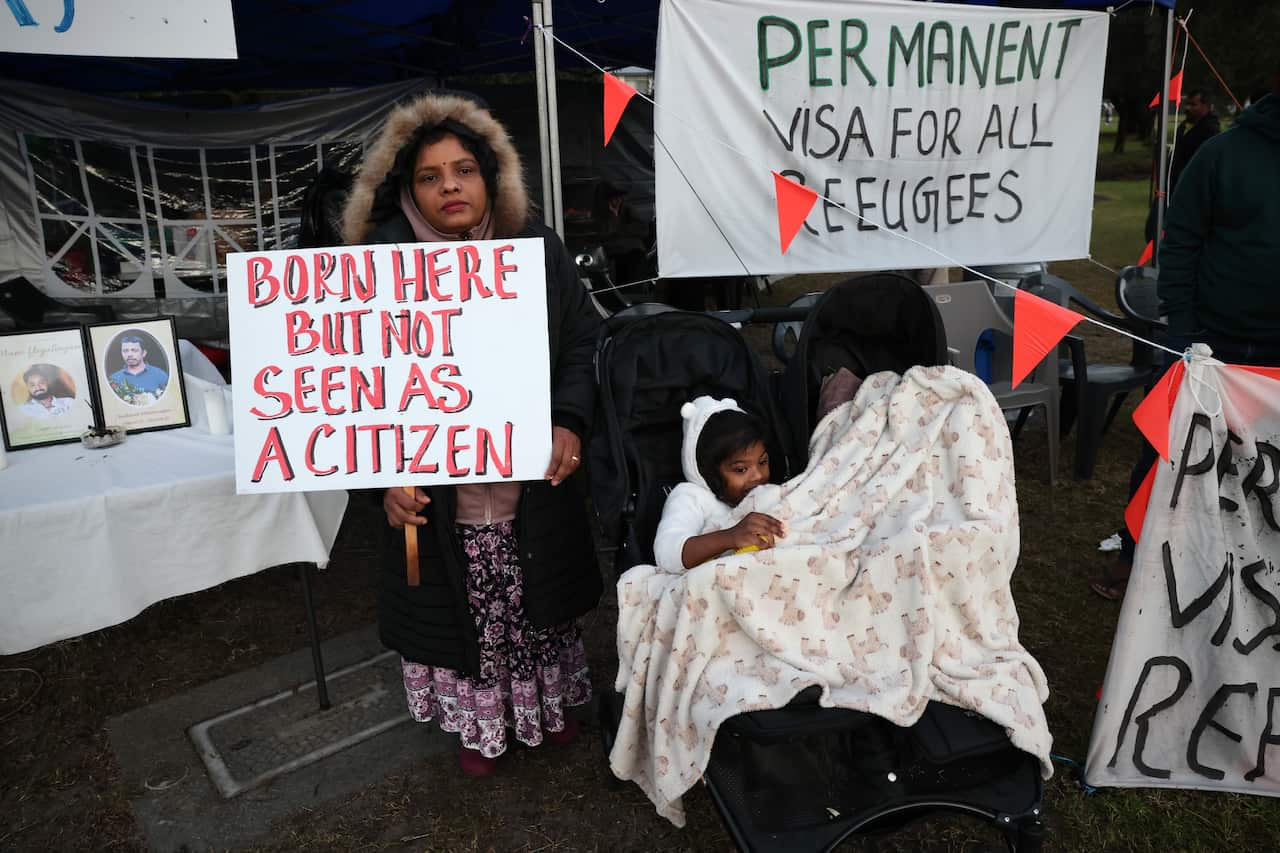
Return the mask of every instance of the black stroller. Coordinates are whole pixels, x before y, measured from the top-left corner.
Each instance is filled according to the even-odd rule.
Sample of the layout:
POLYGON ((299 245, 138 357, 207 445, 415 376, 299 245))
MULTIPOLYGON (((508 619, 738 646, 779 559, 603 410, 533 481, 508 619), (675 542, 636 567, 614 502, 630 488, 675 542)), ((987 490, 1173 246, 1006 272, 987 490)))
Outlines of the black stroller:
MULTIPOLYGON (((596 363, 603 410, 591 448, 593 499, 605 530, 618 536, 617 572, 653 560, 652 543, 666 493, 680 480, 681 403, 699 394, 730 396, 763 418, 771 431, 771 459, 791 459, 791 467, 774 465, 778 479, 794 473, 812 424, 821 377, 843 365, 859 374, 945 362, 945 337, 937 311, 918 285, 904 277, 886 275, 844 282, 832 288, 811 310, 784 380, 789 419, 783 422, 763 370, 737 330, 714 317, 677 311, 615 322, 613 335, 603 343, 596 363)), ((857 836, 894 829, 931 811, 950 810, 990 821, 1002 832, 1011 851, 1037 853, 1042 841, 1040 769, 1036 758, 1013 747, 1000 727, 972 713, 933 701, 918 724, 905 729, 872 714, 819 707, 816 689, 809 689, 781 709, 740 714, 726 722, 717 734, 704 780, 727 829, 740 851, 828 851, 857 836)), ((611 749, 621 710, 621 697, 607 691, 599 705, 606 749, 611 749)))
POLYGON ((742 407, 762 417, 770 434, 768 444, 774 480, 781 482, 790 476, 790 445, 773 401, 770 382, 741 334, 729 324, 702 313, 667 310, 654 305, 633 307, 610 320, 611 334, 603 340, 596 361, 602 411, 589 449, 593 503, 606 533, 617 533, 617 570, 653 561, 652 545, 665 498, 672 488, 683 480, 679 450, 682 438, 681 404, 701 394, 734 398, 742 407))
POLYGON ((816 425, 815 414, 821 380, 844 366, 860 377, 886 370, 902 373, 912 366, 947 364, 947 346, 943 324, 936 305, 918 284, 902 276, 886 273, 846 280, 830 288, 814 304, 801 330, 796 349, 788 362, 779 392, 790 434, 801 437, 794 446, 797 461, 802 467, 807 461, 807 439, 816 425))

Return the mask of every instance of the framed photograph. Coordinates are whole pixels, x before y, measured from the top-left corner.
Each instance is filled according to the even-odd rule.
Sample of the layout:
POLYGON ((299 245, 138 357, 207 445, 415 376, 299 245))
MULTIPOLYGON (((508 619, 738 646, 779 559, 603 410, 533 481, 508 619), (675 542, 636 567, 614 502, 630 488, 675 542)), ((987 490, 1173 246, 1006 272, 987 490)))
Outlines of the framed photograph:
POLYGON ((0 419, 5 449, 9 451, 79 440, 81 434, 94 423, 93 385, 82 330, 79 326, 0 334, 0 419))
POLYGON ((191 425, 174 323, 172 317, 160 317, 149 320, 97 324, 88 326, 88 346, 103 419, 102 426, 120 426, 130 433, 185 427, 191 425))

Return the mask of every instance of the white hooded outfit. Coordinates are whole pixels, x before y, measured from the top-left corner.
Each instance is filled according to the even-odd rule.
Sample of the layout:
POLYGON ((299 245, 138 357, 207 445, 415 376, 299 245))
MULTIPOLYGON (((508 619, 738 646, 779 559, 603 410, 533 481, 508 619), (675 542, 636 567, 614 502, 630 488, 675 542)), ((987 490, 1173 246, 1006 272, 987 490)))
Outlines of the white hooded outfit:
POLYGON ((696 454, 698 440, 707 421, 712 415, 725 411, 743 411, 733 399, 716 399, 709 396, 701 396, 681 407, 683 421, 682 466, 686 481, 676 486, 666 500, 656 534, 654 546, 655 563, 663 572, 676 573, 685 571, 682 555, 684 544, 689 538, 725 529, 730 526, 732 507, 714 494, 699 471, 696 454))

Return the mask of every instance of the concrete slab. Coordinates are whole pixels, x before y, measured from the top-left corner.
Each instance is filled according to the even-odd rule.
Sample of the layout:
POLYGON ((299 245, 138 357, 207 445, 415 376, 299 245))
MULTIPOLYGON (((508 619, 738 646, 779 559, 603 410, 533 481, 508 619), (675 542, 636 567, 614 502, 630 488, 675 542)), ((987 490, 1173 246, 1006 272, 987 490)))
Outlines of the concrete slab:
POLYGON ((341 751, 412 719, 406 712, 399 655, 389 651, 329 673, 326 682, 330 696, 330 708, 320 709, 313 682, 280 692, 194 725, 189 732, 212 780, 224 797, 230 798, 341 751))
MULTIPOLYGON (((270 779, 229 799, 224 797, 212 781, 188 733, 189 728, 311 681, 310 650, 302 650, 109 720, 106 729, 137 822, 148 848, 156 851, 233 849, 246 847, 269 836, 274 823, 294 813, 356 792, 431 755, 456 749, 456 736, 443 734, 433 725, 397 725, 309 764, 270 779)), ((373 626, 324 642, 326 669, 333 673, 384 653, 373 626)), ((302 728, 319 713, 313 688, 299 692, 312 701, 292 703, 302 728)))

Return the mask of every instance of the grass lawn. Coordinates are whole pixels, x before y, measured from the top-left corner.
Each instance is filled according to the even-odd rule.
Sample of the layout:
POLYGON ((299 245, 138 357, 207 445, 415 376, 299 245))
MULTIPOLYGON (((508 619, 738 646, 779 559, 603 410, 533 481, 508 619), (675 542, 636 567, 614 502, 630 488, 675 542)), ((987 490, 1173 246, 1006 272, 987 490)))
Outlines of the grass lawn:
MULTIPOLYGON (((154 606, 121 626, 0 660, 0 851, 142 850, 128 801, 138 793, 122 786, 102 728, 108 718, 302 648, 306 642, 292 571, 272 570, 154 606), (43 680, 33 689, 32 670, 43 680)), ((725 851, 731 847, 704 791, 698 786, 686 798, 689 826, 679 831, 663 821, 635 786, 611 787, 597 735, 591 730, 567 749, 515 749, 489 780, 461 778, 452 755, 428 759, 345 800, 287 819, 259 849, 263 851, 725 851)), ((1115 560, 1095 548, 1120 525, 1130 467, 1138 452, 1138 435, 1127 415, 1133 400, 1105 438, 1093 480, 1071 479, 1074 434, 1065 439, 1058 484, 1047 486, 1043 422, 1030 422, 1015 447, 1022 528, 1021 560, 1013 582, 1023 641, 1047 671, 1052 693, 1046 707, 1057 755, 1083 759, 1120 606, 1092 595, 1085 582, 1115 560)), ((1047 851, 1106 851, 1146 853, 1280 850, 1280 802, 1270 798, 1190 791, 1110 790, 1084 794, 1067 764, 1046 786, 1047 851)), ((379 512, 354 501, 329 566, 317 579, 315 592, 322 636, 331 637, 373 620, 374 528, 383 522, 379 512)), ((1137 261, 1147 209, 1147 181, 1099 181, 1093 224, 1093 258, 1112 269, 1137 261)), ((997 840, 993 831, 964 819, 948 818, 918 824, 900 836, 846 849, 972 853, 997 840)), ((609 688, 616 665, 613 634, 617 608, 606 603, 583 621, 597 689, 609 688)), ((1053 264, 1053 270, 1113 307, 1113 274, 1088 260, 1053 264)), ((1128 358, 1129 342, 1107 331, 1082 329, 1091 360, 1128 358)), ((778 301, 815 283, 789 282, 773 296, 778 301)), ((751 339, 766 350, 766 332, 751 339)))
MULTIPOLYGON (((1091 245, 1092 260, 1063 261, 1051 264, 1050 270, 1078 287, 1102 307, 1116 312, 1115 287, 1116 276, 1111 271, 1137 262, 1145 245, 1144 229, 1149 207, 1149 181, 1143 180, 1098 181, 1095 186, 1095 200, 1091 245)), ((1086 339, 1086 350, 1091 360, 1127 360, 1130 346, 1128 339, 1091 325, 1081 324, 1073 333, 1086 339)))
POLYGON ((1114 153, 1115 126, 1104 125, 1099 138, 1099 150, 1097 176, 1098 181, 1124 179, 1149 179, 1153 171, 1153 155, 1151 146, 1146 142, 1130 137, 1126 140, 1125 152, 1114 153))

